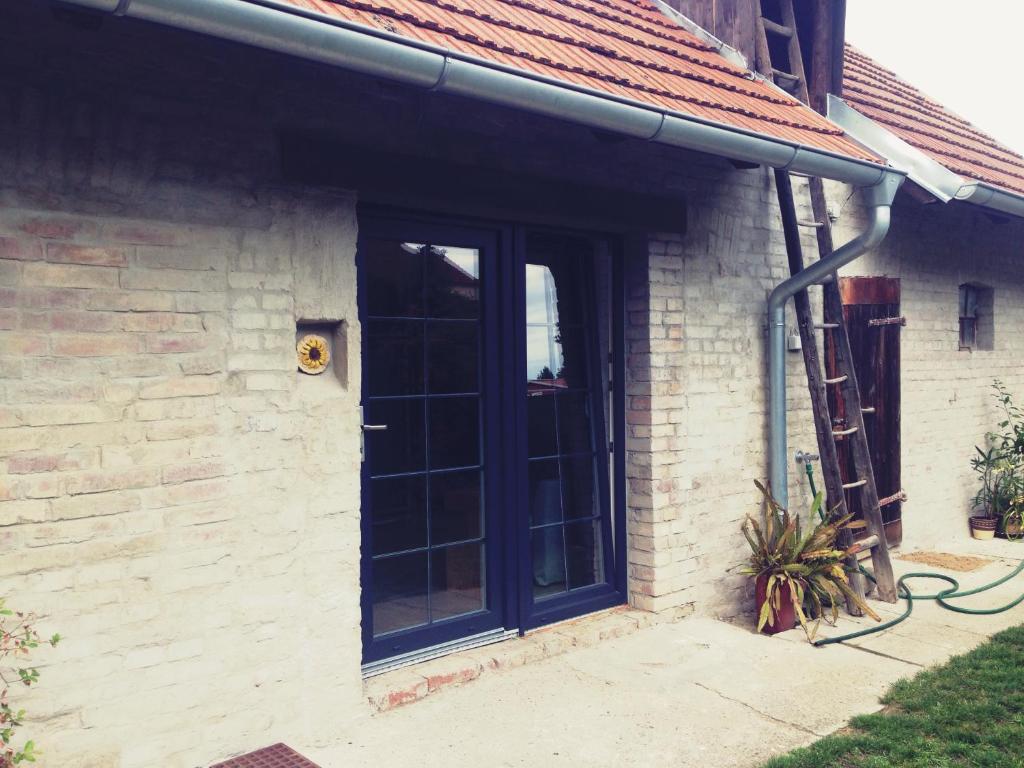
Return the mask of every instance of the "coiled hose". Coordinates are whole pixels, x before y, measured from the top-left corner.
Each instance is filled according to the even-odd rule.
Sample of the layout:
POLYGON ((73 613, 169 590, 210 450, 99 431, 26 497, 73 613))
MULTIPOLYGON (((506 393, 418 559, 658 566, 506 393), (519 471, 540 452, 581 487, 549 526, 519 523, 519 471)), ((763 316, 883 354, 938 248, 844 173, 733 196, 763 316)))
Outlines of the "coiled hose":
MULTIPOLYGON (((846 634, 815 640, 812 644, 817 647, 840 643, 881 632, 899 624, 905 620, 912 614, 915 601, 924 600, 935 600, 944 608, 959 613, 973 615, 991 615, 1001 613, 1011 609, 1024 602, 1024 592, 1008 604, 995 608, 970 608, 950 604, 948 600, 980 594, 1009 581, 1024 571, 1024 558, 1014 570, 993 582, 961 592, 959 582, 951 576, 934 572, 911 572, 900 577, 897 582, 897 595, 906 601, 906 609, 900 616, 880 624, 846 634), (909 579, 923 579, 937 579, 950 584, 948 588, 933 594, 914 595, 906 583, 909 579)), ((812 465, 808 461, 805 467, 812 491, 816 495, 812 465)), ((872 582, 877 582, 872 574, 861 565, 859 571, 872 582)))
MULTIPOLYGON (((818 647, 847 641, 884 631, 906 620, 912 613, 915 600, 936 600, 942 607, 955 612, 973 615, 991 615, 1004 612, 1024 602, 1024 593, 1005 605, 995 608, 971 608, 950 604, 947 600, 979 594, 994 588, 1012 579, 1024 570, 1024 559, 1013 571, 990 583, 961 592, 958 581, 951 576, 933 572, 911 572, 900 577, 897 582, 897 594, 906 601, 906 609, 900 616, 883 623, 847 634, 816 640, 813 644, 818 647), (924 578, 941 580, 949 584, 948 588, 933 594, 914 595, 906 584, 908 579, 924 578)), ((874 582, 873 576, 861 566, 860 571, 874 582)))

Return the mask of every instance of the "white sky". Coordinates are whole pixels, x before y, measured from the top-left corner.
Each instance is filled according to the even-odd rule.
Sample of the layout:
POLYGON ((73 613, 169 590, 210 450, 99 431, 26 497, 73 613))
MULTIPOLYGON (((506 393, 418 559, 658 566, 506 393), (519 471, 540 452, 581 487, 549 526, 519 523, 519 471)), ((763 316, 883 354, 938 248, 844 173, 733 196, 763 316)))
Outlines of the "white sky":
POLYGON ((1024 90, 1021 80, 1024 51, 1024 2, 1015 0, 847 0, 846 38, 849 42, 951 110, 1017 151, 1024 154, 1024 90))

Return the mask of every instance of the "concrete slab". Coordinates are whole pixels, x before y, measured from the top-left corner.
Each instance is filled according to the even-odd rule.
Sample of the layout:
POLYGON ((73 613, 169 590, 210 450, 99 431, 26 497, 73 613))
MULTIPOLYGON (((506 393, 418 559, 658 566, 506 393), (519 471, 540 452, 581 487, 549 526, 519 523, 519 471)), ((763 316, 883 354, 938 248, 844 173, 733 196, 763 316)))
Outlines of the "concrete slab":
MULTIPOLYGON (((754 768, 771 756, 808 743, 845 725, 851 716, 878 710, 880 696, 893 682, 976 646, 992 633, 1024 621, 1024 605, 996 616, 970 616, 945 611, 932 603, 920 603, 910 619, 892 630, 848 644, 813 648, 798 629, 772 638, 756 635, 751 628, 699 617, 661 624, 519 667, 499 670, 400 709, 378 713, 348 727, 332 742, 299 749, 325 768, 371 765, 381 768, 415 765, 455 768, 486 766, 586 766, 590 768, 689 767, 754 768), (843 692, 826 707, 820 706, 825 687, 843 692)), ((992 558, 992 563, 974 572, 953 574, 966 589, 1006 574, 1024 555, 1024 546, 1000 541, 960 546, 957 551, 992 558)), ((971 600, 971 605, 1000 605, 1024 591, 1024 576, 971 600)), ((836 634, 875 624, 870 619, 843 616, 837 628, 823 627, 822 634, 836 634)), ((897 559, 894 563, 898 573, 937 569, 897 559)), ((902 613, 902 605, 872 604, 887 618, 902 613)), ((920 591, 934 591, 932 583, 921 584, 920 591)))

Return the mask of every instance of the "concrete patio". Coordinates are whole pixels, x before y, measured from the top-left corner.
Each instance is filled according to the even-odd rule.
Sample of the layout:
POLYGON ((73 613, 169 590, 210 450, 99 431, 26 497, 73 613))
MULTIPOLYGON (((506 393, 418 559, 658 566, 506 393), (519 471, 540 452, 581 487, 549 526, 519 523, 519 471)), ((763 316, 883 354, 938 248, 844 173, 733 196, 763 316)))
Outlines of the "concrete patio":
MULTIPOLYGON (((354 766, 537 766, 754 767, 769 757, 813 741, 844 726, 851 716, 879 710, 879 697, 891 683, 972 648, 997 631, 1024 621, 1024 605, 994 616, 969 616, 947 611, 931 603, 918 603, 910 620, 888 631, 848 645, 813 648, 798 629, 773 638, 755 635, 749 627, 696 617, 642 628, 631 634, 510 669, 499 670, 412 704, 369 716, 348 728, 331 744, 293 745, 324 768, 354 766)), ((962 541, 942 552, 987 558, 991 562, 972 572, 959 572, 901 559, 911 553, 895 554, 896 573, 926 570, 950 573, 966 588, 988 582, 1010 571, 1024 555, 1024 543, 962 541)), ((1024 575, 964 603, 974 607, 991 607, 1007 603, 1024 589, 1024 575)), ((823 627, 823 633, 844 633, 872 621, 843 616, 838 628, 823 627)), ((886 617, 899 614, 903 607, 872 603, 886 617)), ((934 592, 937 582, 919 582, 918 592, 934 592)))

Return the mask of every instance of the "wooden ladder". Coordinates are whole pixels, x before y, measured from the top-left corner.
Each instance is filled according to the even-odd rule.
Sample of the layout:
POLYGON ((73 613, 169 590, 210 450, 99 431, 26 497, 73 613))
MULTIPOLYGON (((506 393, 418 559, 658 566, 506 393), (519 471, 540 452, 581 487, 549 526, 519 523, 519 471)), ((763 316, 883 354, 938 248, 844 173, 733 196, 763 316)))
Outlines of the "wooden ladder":
MULTIPOLYGON (((897 594, 870 455, 863 415, 872 411, 862 407, 850 343, 843 314, 838 275, 833 273, 822 283, 825 323, 815 323, 807 290, 797 293, 794 299, 828 507, 837 516, 846 515, 845 493, 860 493, 867 536, 857 542, 860 551, 870 549, 878 599, 895 603, 897 594), (834 377, 827 379, 819 354, 818 331, 831 334, 835 366, 834 377), (848 440, 856 478, 844 484, 836 444, 838 440, 848 440), (828 387, 835 387, 836 401, 844 404, 845 424, 837 424, 829 412, 828 387)), ((782 18, 777 20, 765 16, 766 0, 759 0, 760 12, 757 21, 756 50, 758 71, 805 104, 809 104, 808 89, 792 0, 774 0, 782 18), (786 62, 772 62, 768 34, 785 40, 786 62)), ((813 221, 798 220, 790 174, 784 170, 775 170, 775 178, 791 275, 804 269, 800 227, 815 228, 820 259, 833 253, 831 229, 822 179, 814 177, 808 179, 813 221)), ((853 545, 852 534, 845 529, 839 543, 845 548, 853 545)), ((863 597, 864 587, 861 579, 853 578, 852 583, 856 592, 863 597)), ((856 555, 850 557, 846 566, 855 572, 858 566, 856 555)), ((860 613, 850 600, 848 607, 852 613, 860 613)))

